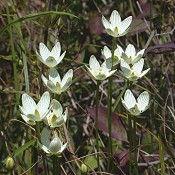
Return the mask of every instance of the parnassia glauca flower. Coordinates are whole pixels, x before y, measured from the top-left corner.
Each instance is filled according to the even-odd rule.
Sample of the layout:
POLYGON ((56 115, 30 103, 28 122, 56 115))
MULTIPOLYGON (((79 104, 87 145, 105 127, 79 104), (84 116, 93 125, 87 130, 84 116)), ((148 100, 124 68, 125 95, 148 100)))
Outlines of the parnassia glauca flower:
POLYGON ((63 114, 63 109, 61 104, 55 99, 54 98, 51 102, 50 108, 51 108, 49 113, 45 119, 45 123, 49 125, 52 128, 59 127, 65 123, 67 119, 68 113, 67 107, 66 109, 64 113, 63 114))
POLYGON ((57 70, 53 68, 53 69, 50 70, 49 75, 49 81, 43 74, 41 77, 45 85, 49 88, 51 92, 55 93, 60 94, 68 89, 71 84, 73 76, 73 71, 72 69, 68 70, 68 71, 64 76, 62 80, 61 79, 59 74, 57 70))
POLYGON ((115 73, 116 70, 111 70, 112 68, 111 60, 107 60, 105 61, 100 65, 95 56, 93 54, 90 58, 89 63, 89 67, 86 66, 91 75, 97 80, 104 80, 110 76, 115 73))
POLYGON ((120 13, 119 15, 118 11, 114 10, 111 15, 109 21, 103 16, 102 17, 102 23, 105 28, 107 33, 113 37, 119 37, 125 35, 128 31, 128 29, 132 21, 132 16, 127 17, 127 18, 122 21, 121 20, 120 13))
MULTIPOLYGON (((113 65, 114 66, 120 63, 121 57, 122 57, 122 53, 124 52, 122 48, 118 45, 116 46, 118 47, 114 50, 114 54, 113 65)), ((112 53, 110 49, 106 46, 104 46, 104 49, 103 47, 102 53, 104 60, 112 59, 112 53)))
POLYGON ((129 80, 130 81, 135 81, 139 79, 145 75, 150 69, 150 68, 147 69, 143 71, 142 72, 144 64, 144 60, 143 58, 141 59, 136 63, 133 65, 129 65, 125 60, 121 59, 120 64, 121 70, 123 71, 119 71, 123 77, 129 80))
POLYGON ((41 144, 39 141, 39 145, 44 152, 49 156, 53 155, 60 156, 60 155, 66 148, 68 144, 68 143, 67 141, 64 145, 58 136, 58 133, 57 135, 56 130, 53 135, 53 137, 50 131, 46 128, 44 128, 41 133, 41 144))
POLYGON ((44 43, 40 43, 39 46, 39 54, 36 50, 36 53, 41 62, 48 66, 48 67, 52 68, 56 66, 61 62, 65 55, 66 51, 61 55, 61 46, 59 42, 58 41, 50 52, 49 50, 44 43))
POLYGON ((127 89, 124 95, 124 100, 123 98, 121 99, 122 101, 123 106, 133 115, 138 115, 142 113, 143 112, 148 109, 149 105, 150 97, 148 93, 148 92, 145 91, 141 93, 137 99, 137 101, 135 98, 132 92, 128 89, 127 89))
POLYGON ((50 96, 49 92, 46 91, 42 96, 39 102, 36 104, 34 100, 27 94, 26 93, 22 95, 22 106, 19 105, 19 108, 21 112, 21 115, 24 121, 29 124, 31 125, 35 125, 37 120, 37 122, 38 122, 43 120, 49 112, 50 100, 50 96))
POLYGON ((126 49, 125 52, 122 53, 122 59, 124 59, 127 63, 128 64, 130 65, 131 63, 132 65, 139 61, 142 57, 144 53, 145 49, 140 50, 137 54, 135 48, 132 44, 129 44, 126 49))

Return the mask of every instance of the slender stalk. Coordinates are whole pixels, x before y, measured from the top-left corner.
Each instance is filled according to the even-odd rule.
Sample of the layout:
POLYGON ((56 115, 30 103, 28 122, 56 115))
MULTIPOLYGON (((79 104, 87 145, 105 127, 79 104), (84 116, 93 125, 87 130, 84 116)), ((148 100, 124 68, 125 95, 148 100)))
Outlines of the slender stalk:
POLYGON ((164 148, 163 144, 161 140, 161 139, 160 135, 158 138, 159 142, 159 151, 160 159, 161 169, 161 173, 162 175, 166 175, 165 167, 164 154, 164 148))
POLYGON ((132 175, 133 171, 131 170, 134 170, 134 174, 139 175, 138 170, 137 154, 137 143, 136 128, 136 121, 135 117, 134 117, 130 115, 128 115, 128 120, 129 130, 128 134, 129 133, 130 150, 129 157, 129 175, 132 175), (134 156, 133 158, 132 153, 134 150, 134 156))
MULTIPOLYGON (((111 170, 112 164, 112 140, 111 133, 112 113, 112 90, 113 76, 110 76, 108 82, 108 95, 107 104, 108 108, 107 112, 108 124, 108 130, 109 134, 108 149, 109 157, 108 166, 108 170, 111 170)), ((113 68, 114 53, 116 46, 116 38, 113 38, 112 45, 112 70, 113 68)))
POLYGON ((100 81, 97 80, 96 93, 96 112, 95 123, 96 137, 96 141, 97 155, 96 153, 97 159, 98 171, 100 171, 100 167, 99 154, 99 139, 98 134, 99 136, 98 131, 98 115, 99 101, 99 87, 100 81))
MULTIPOLYGON (((40 132, 41 134, 40 129, 40 123, 38 122, 36 122, 36 134, 39 142, 41 142, 41 140, 40 135, 41 137, 40 132)), ((44 171, 44 175, 47 175, 47 168, 46 164, 45 155, 43 151, 42 154, 43 165, 44 171)))
POLYGON ((52 156, 53 168, 53 175, 61 175, 60 162, 59 157, 58 157, 55 155, 52 156))

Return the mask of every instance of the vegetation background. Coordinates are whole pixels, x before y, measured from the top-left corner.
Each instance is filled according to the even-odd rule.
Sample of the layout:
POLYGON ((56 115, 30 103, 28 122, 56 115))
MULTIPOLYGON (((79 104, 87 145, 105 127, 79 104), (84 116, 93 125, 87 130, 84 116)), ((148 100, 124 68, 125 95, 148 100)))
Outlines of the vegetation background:
MULTIPOLYGON (((21 95, 25 92, 29 92, 31 96, 38 100, 40 96, 46 89, 41 81, 41 73, 45 72, 47 68, 41 64, 37 57, 35 52, 38 48, 39 42, 44 42, 51 49, 57 40, 61 42, 62 50, 66 50, 66 57, 62 63, 58 65, 57 69, 63 75, 69 68, 73 68, 74 72, 74 79, 69 91, 61 97, 61 101, 69 110, 69 120, 68 118, 66 133, 69 133, 70 143, 68 148, 63 154, 61 161, 62 174, 83 174, 81 163, 85 164, 88 170, 87 174, 101 174, 96 171, 97 165, 94 152, 95 152, 94 143, 95 135, 93 118, 95 114, 95 109, 89 107, 93 107, 95 103, 95 83, 90 77, 83 63, 88 63, 89 57, 93 54, 98 58, 102 60, 101 55, 101 50, 105 44, 111 48, 112 41, 111 37, 106 34, 101 22, 101 15, 108 17, 115 8, 118 11, 123 19, 131 15, 133 16, 133 21, 128 34, 124 37, 118 38, 118 44, 125 48, 130 42, 139 50, 146 48, 145 54, 146 66, 152 68, 150 72, 134 86, 135 93, 139 94, 141 90, 147 90, 151 95, 152 102, 150 107, 141 117, 137 118, 137 133, 139 144, 139 148, 138 161, 141 174, 149 174, 153 175, 162 174, 175 174, 175 99, 175 1, 167 0, 141 0, 143 1, 125 0, 120 1, 104 0, 29 0, 24 1, 18 0, 1 0, 0 5, 0 107, 0 174, 32 174, 33 168, 37 168, 37 174, 42 174, 43 169, 40 155, 37 155, 31 160, 32 155, 36 153, 32 149, 36 141, 35 132, 27 125, 21 119, 18 106, 21 102, 21 95), (14 162, 14 166, 10 167, 6 166, 6 161, 9 156, 13 158, 14 162), (67 16, 64 12, 71 14, 67 16), (54 12, 61 12, 59 15, 54 12)), ((114 114, 112 123, 113 131, 113 167, 109 172, 107 169, 107 145, 108 141, 106 111, 106 98, 107 80, 100 85, 100 104, 102 105, 99 109, 100 151, 102 174, 128 174, 128 142, 127 135, 128 127, 126 117, 126 112, 120 102, 114 114)), ((113 92, 113 100, 114 104, 118 96, 124 85, 124 81, 116 74, 114 79, 113 92)), ((52 164, 48 157, 48 172, 51 173, 52 164)))

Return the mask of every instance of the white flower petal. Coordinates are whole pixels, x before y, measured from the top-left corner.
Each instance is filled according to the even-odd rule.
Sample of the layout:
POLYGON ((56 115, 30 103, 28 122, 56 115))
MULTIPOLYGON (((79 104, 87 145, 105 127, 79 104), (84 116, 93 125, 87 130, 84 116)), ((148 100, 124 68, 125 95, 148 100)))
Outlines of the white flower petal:
POLYGON ((63 145, 62 146, 59 152, 60 153, 62 153, 66 148, 68 144, 68 142, 63 145))
POLYGON ((27 123, 30 125, 35 125, 37 123, 35 121, 31 120, 25 115, 21 114, 22 119, 27 123))
POLYGON ((121 18, 119 13, 115 10, 114 10, 111 15, 110 17, 110 21, 112 25, 118 28, 118 26, 119 26, 121 22, 121 18))
POLYGON ((140 78, 144 76, 146 73, 147 75, 147 72, 151 69, 149 68, 147 69, 140 74, 139 77, 140 78))
POLYGON ((41 133, 41 141, 42 145, 44 145, 48 148, 50 144, 51 135, 49 130, 46 128, 44 128, 41 133))
POLYGON ((99 63, 94 55, 93 54, 90 58, 89 63, 89 67, 93 70, 98 70, 100 68, 100 64, 99 63))
POLYGON ((48 110, 50 103, 50 96, 49 92, 46 91, 42 96, 40 100, 37 105, 38 110, 40 114, 41 115, 46 114, 48 110))
POLYGON ((130 109, 134 107, 136 103, 136 100, 132 92, 128 89, 127 89, 124 95, 124 99, 125 105, 126 105, 128 109, 130 109))
POLYGON ((121 59, 120 66, 123 73, 126 77, 130 75, 131 73, 131 68, 130 67, 125 60, 121 59))
POLYGON ((103 16, 102 17, 102 23, 105 28, 106 29, 110 28, 110 24, 108 20, 103 16))
POLYGON ((58 60, 60 56, 61 52, 61 47, 60 42, 57 42, 53 48, 51 52, 51 55, 56 59, 54 60, 58 60))
POLYGON ((50 150, 44 145, 42 145, 42 144, 38 142, 39 145, 42 150, 47 154, 51 154, 50 150))
POLYGON ((50 55, 50 51, 49 50, 44 43, 40 43, 39 46, 39 52, 43 60, 46 61, 46 60, 50 55))
POLYGON ((30 114, 34 113, 36 107, 36 103, 35 102, 29 95, 25 93, 25 94, 22 95, 22 105, 26 112, 27 111, 28 113, 32 113, 30 114))
POLYGON ((137 73, 137 75, 138 77, 141 73, 143 69, 144 63, 144 59, 140 59, 137 63, 134 64, 132 68, 133 68, 133 71, 137 73))
POLYGON ((142 112, 146 110, 149 104, 149 97, 150 99, 148 92, 145 91, 141 93, 137 99, 137 104, 138 102, 137 106, 138 104, 138 109, 142 112))
POLYGON ((62 105, 59 103, 61 102, 59 102, 55 99, 53 99, 51 103, 53 113, 58 116, 62 115, 63 111, 62 105))
POLYGON ((125 20, 122 21, 119 29, 119 34, 120 34, 126 31, 130 25, 132 21, 132 16, 127 17, 125 20))
POLYGON ((102 54, 105 60, 111 58, 112 54, 110 49, 106 46, 105 45, 102 51, 102 54))
POLYGON ((62 91, 65 91, 70 85, 72 81, 73 75, 73 71, 74 70, 70 69, 68 71, 64 76, 61 83, 61 87, 62 91))
POLYGON ((62 144, 61 139, 60 141, 59 137, 54 137, 52 141, 50 142, 49 149, 51 153, 55 154, 60 151, 63 145, 62 144))
POLYGON ((59 83, 61 83, 61 79, 60 76, 58 72, 55 68, 54 68, 50 70, 49 75, 49 80, 52 81, 56 86, 57 81, 59 83))
POLYGON ((126 49, 125 53, 129 58, 131 55, 131 58, 135 58, 136 52, 135 47, 131 44, 129 44, 126 49))

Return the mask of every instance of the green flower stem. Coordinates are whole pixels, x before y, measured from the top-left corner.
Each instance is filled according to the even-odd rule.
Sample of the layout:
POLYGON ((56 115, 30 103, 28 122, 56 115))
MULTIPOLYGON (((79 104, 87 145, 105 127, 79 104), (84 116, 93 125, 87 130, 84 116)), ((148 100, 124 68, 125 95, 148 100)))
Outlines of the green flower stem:
POLYGON ((160 159, 161 169, 161 173, 162 175, 166 175, 165 167, 164 154, 164 145, 163 144, 160 136, 158 136, 159 146, 159 151, 160 159))
POLYGON ((136 128, 136 120, 135 116, 128 115, 128 120, 129 130, 128 135, 129 133, 130 150, 129 157, 129 175, 132 175, 133 173, 134 170, 134 174, 139 175, 138 170, 137 154, 137 148, 138 144, 137 143, 136 128), (134 150, 134 156, 133 158, 132 153, 134 150))
MULTIPOLYGON (((112 162, 112 140, 111 133, 112 113, 112 88, 113 80, 113 76, 110 76, 108 82, 108 95, 107 104, 108 108, 107 112, 108 124, 108 130, 109 134, 108 149, 109 157, 108 166, 108 170, 111 170, 112 162)), ((112 70, 113 68, 114 53, 116 46, 116 38, 113 38, 112 45, 112 70)))
MULTIPOLYGON (((41 135, 40 132, 41 134, 40 129, 40 123, 38 122, 36 122, 36 134, 39 142, 41 142, 41 135)), ((44 168, 44 175, 47 175, 47 171, 46 158, 44 152, 42 152, 43 168, 44 168)))
POLYGON ((59 157, 58 157, 55 155, 52 156, 53 168, 53 175, 61 175, 60 162, 59 157))
POLYGON ((96 153, 97 159, 98 171, 100 171, 100 167, 99 154, 99 141, 98 126, 98 115, 99 101, 99 87, 100 81, 97 80, 96 93, 96 112, 95 123, 96 137, 96 141, 97 155, 96 153))

